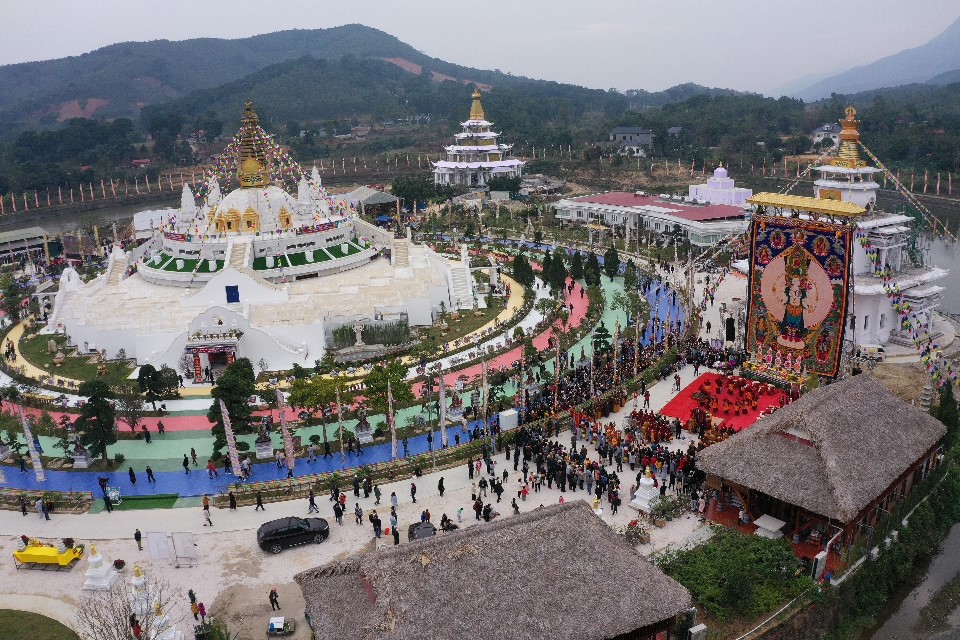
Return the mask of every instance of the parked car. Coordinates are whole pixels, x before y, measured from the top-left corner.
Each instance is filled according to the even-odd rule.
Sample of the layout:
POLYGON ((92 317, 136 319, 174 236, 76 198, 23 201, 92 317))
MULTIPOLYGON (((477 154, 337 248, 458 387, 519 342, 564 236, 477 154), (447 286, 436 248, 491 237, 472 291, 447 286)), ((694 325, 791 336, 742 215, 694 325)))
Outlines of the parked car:
POLYGON ((257 542, 261 549, 274 553, 279 553, 287 547, 310 543, 321 543, 329 536, 329 527, 327 521, 322 518, 310 518, 288 517, 267 522, 260 526, 257 532, 257 542))
POLYGON ((418 522, 411 524, 408 530, 408 540, 412 542, 416 540, 428 538, 436 535, 437 529, 435 525, 428 521, 423 522, 418 522))

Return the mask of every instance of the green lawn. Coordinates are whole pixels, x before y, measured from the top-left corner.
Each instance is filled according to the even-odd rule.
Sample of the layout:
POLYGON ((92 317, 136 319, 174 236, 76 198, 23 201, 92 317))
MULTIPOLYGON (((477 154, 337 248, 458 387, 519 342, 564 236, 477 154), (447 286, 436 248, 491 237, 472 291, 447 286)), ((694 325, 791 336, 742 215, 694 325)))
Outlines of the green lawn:
POLYGON ((0 638, 6 639, 25 638, 32 640, 79 640, 79 636, 62 624, 50 618, 33 613, 4 609, 0 609, 0 638))
POLYGON ((275 256, 274 267, 268 267, 265 256, 255 258, 253 262, 253 270, 262 270, 282 268, 287 268, 290 266, 285 256, 275 256))
MULTIPOLYGON (((47 349, 47 343, 52 338, 56 339, 62 351, 67 355, 73 350, 66 346, 63 336, 56 337, 49 335, 38 335, 32 339, 26 336, 21 339, 19 344, 20 352, 29 362, 54 375, 81 380, 89 380, 97 377, 97 365, 89 362, 92 356, 67 357, 63 365, 57 368, 53 363, 54 354, 49 353, 47 349)), ((101 378, 111 385, 115 385, 124 381, 134 368, 125 363, 115 362, 107 362, 108 375, 101 378)))
POLYGON ((121 504, 114 505, 113 508, 119 510, 169 509, 173 507, 179 497, 177 494, 159 494, 151 496, 138 496, 122 497, 121 504))
POLYGON ((333 257, 338 259, 341 258, 358 253, 362 250, 352 242, 348 242, 348 250, 346 254, 344 254, 339 243, 326 247, 326 249, 333 257))

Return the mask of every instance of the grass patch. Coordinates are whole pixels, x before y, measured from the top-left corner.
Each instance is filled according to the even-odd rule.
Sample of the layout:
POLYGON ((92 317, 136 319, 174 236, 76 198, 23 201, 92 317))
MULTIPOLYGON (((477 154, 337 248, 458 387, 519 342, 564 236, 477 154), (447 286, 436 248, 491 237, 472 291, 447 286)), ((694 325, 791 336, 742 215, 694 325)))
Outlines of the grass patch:
POLYGON ((336 244, 326 247, 327 252, 336 259, 343 258, 358 253, 362 250, 352 242, 347 242, 348 251, 345 254, 341 249, 341 244, 336 244))
MULTIPOLYGON (((424 340, 437 344, 442 344, 451 342, 476 330, 490 322, 503 311, 502 298, 495 298, 492 306, 484 309, 480 309, 481 315, 477 316, 472 310, 463 310, 459 320, 452 320, 449 313, 443 318, 449 327, 446 335, 442 335, 439 327, 435 325, 427 329, 420 329, 419 334, 424 340)), ((476 341, 481 342, 486 339, 476 341)))
POLYGON ((5 638, 29 638, 33 640, 79 640, 79 636, 67 627, 52 619, 35 613, 14 610, 0 609, 0 629, 6 630, 0 633, 5 638))
POLYGON ((655 563, 667 574, 685 586, 704 609, 712 616, 720 620, 753 618, 771 612, 813 585, 812 581, 804 575, 797 576, 798 561, 786 540, 772 540, 715 526, 715 534, 708 543, 689 550, 663 554, 655 563))
POLYGON ((138 496, 122 497, 122 502, 112 507, 117 510, 134 510, 157 509, 171 509, 180 497, 176 494, 159 494, 151 496, 138 496))
MULTIPOLYGON (((30 334, 36 337, 31 337, 25 334, 20 340, 19 345, 20 352, 27 361, 52 375, 84 381, 97 378, 97 364, 89 362, 94 357, 90 355, 80 356, 67 356, 62 366, 56 367, 53 362, 54 354, 49 353, 47 346, 49 339, 57 340, 59 350, 67 354, 74 350, 66 344, 66 340, 63 336, 43 335, 30 334)), ((101 377, 108 385, 114 386, 123 383, 134 369, 126 362, 106 362, 108 373, 101 377)), ((11 364, 16 366, 16 361, 11 364)))

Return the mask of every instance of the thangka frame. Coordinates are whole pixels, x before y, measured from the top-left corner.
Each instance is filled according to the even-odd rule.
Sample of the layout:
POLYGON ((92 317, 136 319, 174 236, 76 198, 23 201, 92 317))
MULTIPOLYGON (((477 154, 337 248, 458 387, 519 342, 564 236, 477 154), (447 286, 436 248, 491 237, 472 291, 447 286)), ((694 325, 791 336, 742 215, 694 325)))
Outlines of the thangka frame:
POLYGON ((852 227, 823 221, 760 215, 754 217, 751 230, 746 338, 746 348, 759 364, 775 372, 815 374, 834 378, 839 371, 849 293, 852 244, 852 227))

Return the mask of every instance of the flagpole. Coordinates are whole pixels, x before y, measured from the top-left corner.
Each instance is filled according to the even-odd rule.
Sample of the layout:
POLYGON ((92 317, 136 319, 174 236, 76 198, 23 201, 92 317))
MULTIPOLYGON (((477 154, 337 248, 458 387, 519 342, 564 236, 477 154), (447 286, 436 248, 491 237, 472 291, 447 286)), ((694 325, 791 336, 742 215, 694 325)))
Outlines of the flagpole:
POLYGON ((391 383, 388 378, 388 387, 387 391, 388 409, 387 418, 391 434, 391 454, 394 461, 397 457, 397 438, 395 420, 391 383))
POLYGON ((439 406, 438 417, 440 424, 441 446, 444 447, 448 446, 448 441, 446 429, 446 406, 445 383, 442 371, 439 371, 439 387, 438 391, 439 395, 439 406))
POLYGON ((288 477, 293 477, 293 473, 295 464, 295 458, 292 438, 287 423, 285 412, 286 409, 283 394, 278 387, 276 391, 279 413, 279 418, 288 472, 288 477))
POLYGON ((220 400, 221 418, 223 423, 228 450, 229 459, 235 476, 240 476, 241 470, 238 450, 235 437, 227 408, 223 400, 220 400))
POLYGON ((339 439, 342 463, 344 466, 346 461, 343 441, 343 434, 344 430, 342 416, 342 410, 339 386, 336 389, 336 402, 337 416, 339 428, 339 439))

